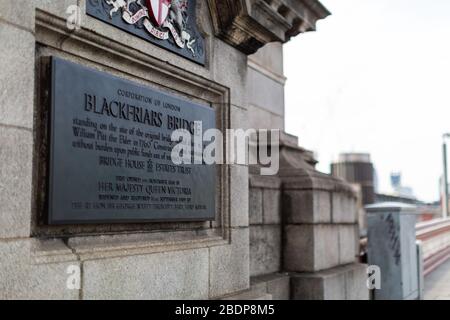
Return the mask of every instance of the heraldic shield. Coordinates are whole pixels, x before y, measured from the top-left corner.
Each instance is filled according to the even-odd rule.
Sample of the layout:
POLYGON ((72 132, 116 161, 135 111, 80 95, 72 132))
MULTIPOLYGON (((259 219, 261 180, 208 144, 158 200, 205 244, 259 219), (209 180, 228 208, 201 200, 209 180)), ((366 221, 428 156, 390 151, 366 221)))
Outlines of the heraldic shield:
POLYGON ((197 31, 195 10, 196 6, 196 0, 86 0, 86 10, 87 14, 119 28, 178 54, 186 58, 203 65, 205 64, 204 37, 197 31))
POLYGON ((151 17, 153 21, 157 26, 161 26, 167 18, 169 13, 169 9, 171 5, 171 0, 147 0, 147 5, 150 13, 150 17, 151 17))

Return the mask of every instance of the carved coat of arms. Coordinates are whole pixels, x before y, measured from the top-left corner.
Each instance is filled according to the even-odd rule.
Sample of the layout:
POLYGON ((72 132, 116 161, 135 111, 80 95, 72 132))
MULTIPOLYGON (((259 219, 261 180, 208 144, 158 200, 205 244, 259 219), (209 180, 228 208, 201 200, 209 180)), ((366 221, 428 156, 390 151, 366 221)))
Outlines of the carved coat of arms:
POLYGON ((171 48, 166 44, 163 46, 198 62, 203 63, 204 58, 203 45, 203 39, 199 34, 195 27, 195 21, 190 21, 195 19, 195 0, 88 0, 87 13, 96 17, 104 21, 117 26, 143 38, 142 29, 146 32, 150 40, 168 41, 178 47, 178 52, 175 48, 171 48), (131 29, 133 25, 137 30, 131 29), (119 16, 122 21, 117 21, 119 16))

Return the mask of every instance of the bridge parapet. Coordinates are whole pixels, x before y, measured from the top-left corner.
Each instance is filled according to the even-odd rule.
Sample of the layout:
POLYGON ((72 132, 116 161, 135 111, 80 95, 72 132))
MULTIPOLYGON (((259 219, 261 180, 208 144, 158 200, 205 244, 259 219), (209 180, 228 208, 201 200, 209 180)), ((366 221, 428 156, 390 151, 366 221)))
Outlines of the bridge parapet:
POLYGON ((416 238, 422 242, 424 273, 426 275, 428 274, 445 261, 450 258, 450 218, 445 218, 418 223, 416 226, 416 238))

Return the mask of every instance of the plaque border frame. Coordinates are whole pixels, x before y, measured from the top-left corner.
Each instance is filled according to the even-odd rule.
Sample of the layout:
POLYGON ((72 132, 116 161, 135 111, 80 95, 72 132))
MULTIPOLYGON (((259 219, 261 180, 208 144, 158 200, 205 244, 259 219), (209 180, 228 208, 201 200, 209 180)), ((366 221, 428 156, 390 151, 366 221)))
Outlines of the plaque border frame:
MULTIPOLYGON (((35 100, 36 106, 35 139, 33 186, 33 199, 31 233, 35 237, 68 237, 73 244, 81 241, 90 247, 81 254, 81 259, 92 259, 107 256, 128 256, 131 252, 148 253, 199 248, 229 244, 231 240, 231 205, 230 201, 231 189, 230 179, 231 173, 231 165, 217 165, 218 175, 216 181, 216 217, 214 221, 177 223, 179 222, 128 224, 50 226, 43 225, 43 214, 46 208, 45 197, 47 193, 41 179, 47 175, 47 161, 39 161, 35 155, 44 156, 48 131, 48 111, 45 106, 46 98, 41 86, 45 81, 42 77, 42 72, 36 72, 35 100), (115 236, 125 233, 139 241, 139 248, 127 239, 106 247, 99 236, 115 236), (166 237, 171 234, 168 241, 161 242, 159 234, 166 237), (137 239, 147 234, 148 239, 137 239)), ((73 33, 66 29, 66 20, 36 9, 36 71, 45 68, 40 61, 40 57, 53 54, 75 62, 80 62, 88 66, 130 79, 187 98, 210 103, 216 110, 216 126, 222 130, 230 128, 230 89, 202 75, 206 71, 201 71, 200 75, 191 73, 198 68, 194 64, 185 69, 151 56, 133 48, 119 43, 102 32, 95 33, 88 29, 82 28, 73 33), (143 75, 153 74, 151 80, 143 75), (168 83, 177 84, 171 88, 168 83), (115 63, 109 63, 113 58, 115 63), (191 90, 191 95, 185 96, 191 90)))
MULTIPOLYGON (((46 56, 41 59, 46 75, 45 76, 48 80, 47 85, 49 85, 48 92, 49 101, 46 102, 50 111, 49 120, 49 144, 50 146, 48 152, 48 179, 47 183, 48 187, 47 191, 48 195, 46 202, 48 202, 46 224, 51 225, 90 224, 124 224, 131 223, 136 224, 160 222, 197 222, 210 221, 214 220, 214 217, 190 218, 191 217, 183 218, 184 217, 165 219, 144 218, 138 219, 111 219, 107 218, 103 219, 81 220, 75 219, 55 220, 53 216, 53 209, 50 205, 53 201, 53 194, 54 171, 52 167, 55 163, 54 159, 55 143, 55 136, 54 127, 56 119, 55 118, 55 93, 54 91, 56 78, 55 69, 56 60, 58 60, 76 65, 78 64, 68 60, 53 56, 46 56)), ((146 87, 135 82, 112 75, 106 72, 96 70, 79 65, 82 68, 102 73, 104 77, 116 78, 144 88, 146 87)), ((206 105, 199 105, 198 108, 208 108, 206 105)), ((175 97, 181 100, 187 100, 180 97, 175 97)), ((167 93, 157 90, 156 91, 165 94, 167 93)), ((215 176, 213 180, 217 180, 215 176)), ((213 164, 214 168, 217 166, 213 164)))

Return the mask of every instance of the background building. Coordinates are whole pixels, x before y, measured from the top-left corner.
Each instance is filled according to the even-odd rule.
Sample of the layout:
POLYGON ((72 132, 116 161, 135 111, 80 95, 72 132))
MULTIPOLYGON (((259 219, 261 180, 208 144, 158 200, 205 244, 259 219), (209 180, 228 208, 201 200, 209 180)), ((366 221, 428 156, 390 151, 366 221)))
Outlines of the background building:
POLYGON ((331 174, 334 176, 339 177, 351 183, 357 184, 361 186, 363 205, 371 204, 375 202, 375 189, 374 168, 370 158, 370 154, 364 153, 342 153, 339 157, 337 162, 331 164, 331 174))

